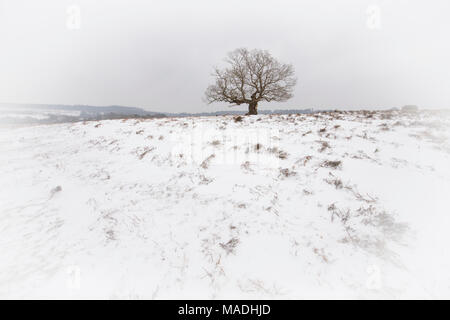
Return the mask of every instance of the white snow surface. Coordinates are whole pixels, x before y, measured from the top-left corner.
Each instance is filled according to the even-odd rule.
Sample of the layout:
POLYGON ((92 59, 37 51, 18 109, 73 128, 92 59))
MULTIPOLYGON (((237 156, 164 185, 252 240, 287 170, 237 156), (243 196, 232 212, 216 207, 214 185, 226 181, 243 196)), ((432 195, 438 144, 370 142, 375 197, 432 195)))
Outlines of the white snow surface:
POLYGON ((268 115, 248 116, 237 122, 233 116, 119 120, 36 126, 0 130, 0 298, 87 299, 216 299, 389 298, 450 298, 450 139, 449 113, 425 111, 410 113, 377 111, 373 112, 336 112, 307 115, 268 115))

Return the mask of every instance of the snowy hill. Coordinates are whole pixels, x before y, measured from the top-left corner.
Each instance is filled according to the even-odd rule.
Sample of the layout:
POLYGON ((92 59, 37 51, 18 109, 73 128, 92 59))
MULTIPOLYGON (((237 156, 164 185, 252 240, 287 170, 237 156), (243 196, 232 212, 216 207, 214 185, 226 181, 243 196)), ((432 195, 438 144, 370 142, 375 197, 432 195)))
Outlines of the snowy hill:
POLYGON ((360 298, 450 298, 450 252, 447 247, 450 239, 450 114, 435 112, 362 111, 290 115, 265 115, 237 118, 231 116, 91 121, 0 130, 0 298, 360 298))

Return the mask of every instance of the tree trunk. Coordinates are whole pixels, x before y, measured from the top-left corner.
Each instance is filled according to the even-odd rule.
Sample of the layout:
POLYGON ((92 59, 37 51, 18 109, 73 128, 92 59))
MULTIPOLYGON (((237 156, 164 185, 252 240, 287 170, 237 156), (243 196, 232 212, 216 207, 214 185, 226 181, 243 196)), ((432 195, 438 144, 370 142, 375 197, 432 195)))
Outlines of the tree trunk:
POLYGON ((257 115, 257 106, 258 102, 257 101, 253 101, 249 103, 249 110, 247 114, 248 115, 257 115))

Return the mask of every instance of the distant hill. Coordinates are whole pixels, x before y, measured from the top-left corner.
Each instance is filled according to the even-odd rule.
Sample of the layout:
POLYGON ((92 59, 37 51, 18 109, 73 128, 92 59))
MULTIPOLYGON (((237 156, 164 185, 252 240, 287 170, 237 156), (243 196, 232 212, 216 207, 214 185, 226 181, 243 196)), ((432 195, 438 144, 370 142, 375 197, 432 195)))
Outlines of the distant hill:
MULTIPOLYGON (((138 107, 116 106, 63 105, 55 104, 14 104, 0 103, 0 124, 41 124, 71 122, 95 120, 120 119, 127 118, 149 118, 172 117, 218 116, 227 115, 242 115, 246 113, 245 111, 238 111, 234 110, 224 111, 193 113, 165 113, 148 111, 138 107)), ((311 113, 318 112, 310 108, 308 109, 270 110, 260 110, 259 114, 284 114, 311 113)))
POLYGON ((57 105, 35 104, 6 104, 0 104, 0 123, 13 124, 56 123, 112 119, 135 118, 147 118, 166 117, 162 113, 147 111, 141 108, 121 106, 108 106, 102 107, 98 106, 78 105, 57 105))
POLYGON ((152 115, 162 115, 162 113, 154 112, 147 111, 141 108, 134 107, 120 106, 100 106, 78 105, 58 105, 36 104, 8 104, 2 103, 0 105, 0 109, 28 110, 31 111, 33 110, 38 111, 71 111, 69 112, 78 111, 87 114, 100 114, 111 113, 127 115, 139 115, 143 116, 152 115))

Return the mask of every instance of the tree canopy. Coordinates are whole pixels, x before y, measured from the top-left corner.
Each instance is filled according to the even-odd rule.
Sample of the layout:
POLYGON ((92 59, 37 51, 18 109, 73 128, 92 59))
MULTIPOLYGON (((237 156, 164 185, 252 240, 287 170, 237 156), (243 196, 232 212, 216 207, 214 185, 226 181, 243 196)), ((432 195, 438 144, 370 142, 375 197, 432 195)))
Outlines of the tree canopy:
POLYGON ((291 98, 293 89, 296 84, 296 79, 294 75, 294 67, 290 64, 284 64, 279 62, 267 51, 257 49, 250 51, 244 48, 240 48, 229 53, 226 60, 228 67, 224 69, 215 68, 213 75, 215 78, 215 83, 207 88, 205 95, 208 103, 219 102, 224 102, 231 103, 235 105, 245 104, 249 104, 249 114, 256 114, 256 107, 259 101, 264 101, 268 102, 275 101, 285 101, 291 98), (253 106, 255 110, 250 110, 253 106))

